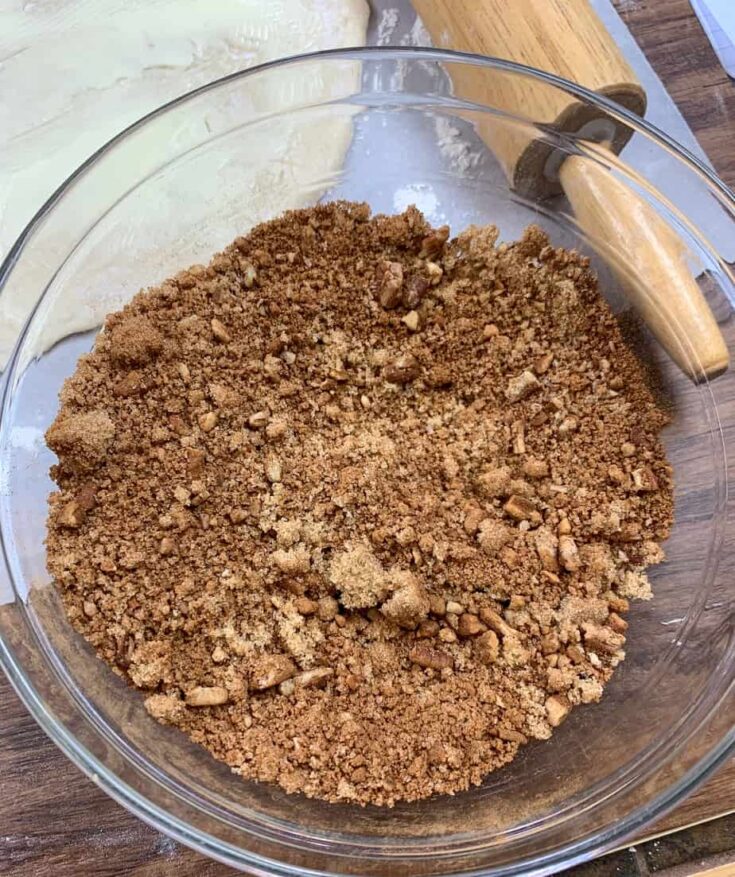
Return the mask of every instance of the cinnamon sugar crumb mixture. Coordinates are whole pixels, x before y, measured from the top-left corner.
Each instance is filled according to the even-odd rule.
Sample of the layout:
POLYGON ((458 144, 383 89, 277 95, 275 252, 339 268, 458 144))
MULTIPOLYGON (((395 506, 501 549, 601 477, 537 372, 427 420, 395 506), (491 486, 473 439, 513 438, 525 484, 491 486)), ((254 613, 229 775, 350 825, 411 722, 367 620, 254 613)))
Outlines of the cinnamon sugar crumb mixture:
POLYGON ((659 561, 672 519, 672 478, 658 435, 667 418, 653 400, 583 257, 551 246, 543 231, 531 226, 517 243, 497 246, 495 227, 471 227, 450 241, 447 227, 432 229, 417 210, 371 218, 365 204, 335 203, 287 214, 257 227, 212 259, 144 292, 106 321, 104 330, 61 392, 61 409, 46 438, 58 457, 48 523, 48 565, 72 623, 114 669, 141 690, 153 717, 176 726, 242 775, 320 798, 386 805, 464 789, 513 758, 529 739, 547 739, 575 705, 596 702, 624 653, 628 597, 650 598, 645 566, 659 561))

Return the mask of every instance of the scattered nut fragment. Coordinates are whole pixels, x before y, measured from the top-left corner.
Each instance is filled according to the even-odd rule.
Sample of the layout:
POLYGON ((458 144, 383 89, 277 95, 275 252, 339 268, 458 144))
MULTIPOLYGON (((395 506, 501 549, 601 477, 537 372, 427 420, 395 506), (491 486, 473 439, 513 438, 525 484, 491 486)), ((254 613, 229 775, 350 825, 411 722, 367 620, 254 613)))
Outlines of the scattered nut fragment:
POLYGON ((269 413, 265 410, 260 410, 250 415, 247 422, 250 428, 256 430, 264 428, 268 424, 270 417, 269 413))
POLYGON ((64 505, 59 515, 58 521, 61 526, 74 530, 82 526, 89 512, 94 508, 97 503, 97 489, 92 482, 85 482, 76 493, 73 499, 64 505))
POLYGON ((541 523, 541 517, 532 501, 522 496, 514 494, 507 501, 503 507, 504 511, 512 518, 517 521, 530 521, 533 523, 541 523))
POLYGON ((288 680, 296 689, 301 688, 323 688, 334 675, 334 670, 329 667, 318 667, 301 673, 288 680))
POLYGON ((270 454, 266 457, 264 469, 267 480, 271 483, 279 483, 282 479, 282 465, 279 458, 274 455, 270 454))
POLYGON ((440 629, 438 622, 432 619, 426 619, 420 623, 416 631, 416 637, 420 639, 432 638, 438 635, 440 629))
POLYGON ((404 287, 403 298, 403 302, 404 306, 410 309, 415 309, 420 303, 425 295, 429 285, 427 279, 420 275, 414 275, 404 287))
POLYGON ((71 500, 64 505, 58 516, 58 523, 62 526, 67 528, 74 529, 81 527, 86 517, 86 511, 77 500, 71 500))
POLYGON ((228 331, 222 322, 218 318, 213 318, 211 322, 211 326, 213 334, 216 340, 226 343, 230 341, 231 337, 228 331))
POLYGON ((418 331, 420 324, 420 320, 419 313, 414 310, 410 310, 402 319, 402 321, 410 331, 414 332, 418 331))
POLYGON ((229 699, 229 694, 226 688, 218 686, 199 686, 190 690, 186 696, 186 705, 193 707, 206 707, 222 705, 227 703, 229 699))
POLYGON ((270 441, 275 442, 279 441, 285 437, 288 431, 287 421, 281 417, 274 417, 265 429, 266 436, 270 441))
POLYGON ((546 570, 553 572, 558 572, 559 566, 557 556, 559 545, 559 541, 557 537, 549 527, 545 526, 541 526, 536 531, 534 535, 535 544, 542 567, 546 570))
POLYGON ((213 650, 211 656, 212 661, 217 664, 224 663, 228 658, 228 654, 221 646, 217 645, 213 650))
POLYGON ((409 383, 419 376, 419 364, 415 357, 409 353, 405 353, 390 361, 387 362, 383 370, 383 374, 386 381, 393 384, 402 385, 409 383))
POLYGON ((421 643, 416 645, 409 651, 409 660, 414 663, 422 667, 436 670, 440 670, 453 667, 454 661, 450 655, 438 649, 433 648, 427 645, 421 643))
POLYGON ((636 446, 630 442, 624 442, 621 446, 620 450, 624 457, 630 457, 634 455, 636 451, 636 446))
POLYGON ((577 418, 573 416, 568 416, 563 419, 558 428, 558 433, 563 436, 565 436, 577 431, 579 428, 579 422, 577 418))
POLYGON ((460 603, 456 601, 451 600, 447 601, 445 610, 447 614, 460 615, 464 611, 464 607, 460 603))
POLYGON ((497 612, 487 607, 482 607, 478 613, 480 619, 490 630, 503 637, 511 636, 516 633, 497 612))
POLYGON ((608 479, 614 484, 623 485, 626 480, 626 474, 622 468, 616 465, 609 466, 607 471, 608 479))
POLYGON ((487 630, 475 639, 476 654, 483 663, 489 665, 497 662, 500 655, 500 643, 497 635, 494 630, 487 630))
POLYGON ((430 234, 423 238, 419 254, 419 258, 428 258, 433 259, 441 253, 449 236, 449 226, 443 225, 433 230, 430 234))
POLYGON ((501 726, 497 730, 497 736, 502 740, 523 745, 527 743, 528 739, 524 734, 517 730, 501 726))
POLYGON ((571 709, 571 705, 564 695, 553 695, 546 700, 545 706, 548 722, 554 729, 562 723, 569 713, 571 709))
POLYGON ((625 645, 625 636, 608 627, 601 626, 590 622, 586 622, 582 624, 585 646, 593 652, 613 655, 625 645))
POLYGON ((285 655, 266 655, 261 656, 254 662, 251 672, 250 680, 251 688, 257 691, 263 691, 273 687, 290 678, 296 674, 297 668, 291 659, 285 655))
POLYGON ((534 457, 530 457, 523 461, 522 470, 523 474, 530 478, 537 479, 548 477, 549 473, 549 466, 547 462, 534 457))
POLYGON ((201 430, 206 433, 210 432, 217 426, 218 420, 218 414, 212 410, 203 414, 198 417, 198 423, 201 430))
POLYGON ((443 270, 441 266, 432 261, 425 262, 427 275, 430 285, 437 285, 441 280, 443 276, 443 270))
POLYGON ((448 644, 457 642, 458 638, 454 630, 448 627, 440 629, 438 637, 441 641, 448 644))
POLYGON ((242 271, 242 281, 244 286, 249 289, 253 287, 257 280, 258 276, 256 268, 250 263, 246 263, 242 271))
POLYGON ((160 542, 159 547, 159 553, 163 556, 167 556, 171 555, 176 551, 176 546, 174 540, 168 537, 163 537, 160 542))
POLYGON ((658 490, 659 486, 656 477, 650 467, 644 466, 632 471, 633 490, 640 493, 645 492, 654 492, 658 490))
POLYGON ((381 306, 386 309, 392 309, 397 307, 401 303, 402 295, 401 291, 403 284, 403 267, 401 263, 397 262, 383 261, 380 266, 378 273, 379 299, 381 306))
POLYGON ((486 629, 485 625, 481 622, 477 615, 469 613, 464 613, 460 615, 457 631, 460 636, 465 637, 472 637, 483 633, 486 629))
POLYGON ((525 454, 526 450, 525 437, 525 426, 524 422, 519 420, 520 421, 515 421, 511 424, 512 452, 516 455, 520 455, 525 454))
POLYGON ((537 378, 531 371, 525 370, 519 375, 509 380, 506 390, 506 398, 511 402, 516 402, 525 398, 541 389, 541 385, 537 378))
POLYGON ((553 352, 548 352, 535 359, 533 368, 536 374, 541 375, 545 374, 548 370, 553 362, 554 356, 553 352))
POLYGON ((562 517, 558 524, 557 531, 559 535, 569 535, 571 532, 571 525, 567 517, 562 517))
POLYGON ((561 566, 568 572, 574 572, 580 569, 581 564, 579 554, 575 540, 570 535, 560 535, 559 540, 558 555, 561 566))

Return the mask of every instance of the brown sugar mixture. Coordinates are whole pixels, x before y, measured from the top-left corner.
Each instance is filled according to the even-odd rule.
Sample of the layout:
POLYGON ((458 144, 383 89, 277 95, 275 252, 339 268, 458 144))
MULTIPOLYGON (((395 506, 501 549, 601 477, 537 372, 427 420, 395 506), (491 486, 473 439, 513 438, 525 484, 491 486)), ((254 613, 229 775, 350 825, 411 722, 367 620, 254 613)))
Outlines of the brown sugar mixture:
POLYGON ((341 202, 298 211, 259 226, 212 259, 146 291, 108 319, 94 347, 63 387, 60 411, 46 438, 58 457, 48 523, 48 565, 74 626, 127 682, 143 691, 150 714, 179 728, 242 776, 321 798, 382 805, 465 789, 512 759, 529 739, 547 739, 575 705, 597 702, 624 653, 628 597, 651 597, 644 568, 659 561, 672 520, 672 477, 658 435, 665 422, 584 258, 551 246, 543 231, 531 226, 517 243, 497 246, 495 227, 472 227, 449 241, 447 227, 432 229, 414 207, 399 216, 370 216, 367 206, 341 202))

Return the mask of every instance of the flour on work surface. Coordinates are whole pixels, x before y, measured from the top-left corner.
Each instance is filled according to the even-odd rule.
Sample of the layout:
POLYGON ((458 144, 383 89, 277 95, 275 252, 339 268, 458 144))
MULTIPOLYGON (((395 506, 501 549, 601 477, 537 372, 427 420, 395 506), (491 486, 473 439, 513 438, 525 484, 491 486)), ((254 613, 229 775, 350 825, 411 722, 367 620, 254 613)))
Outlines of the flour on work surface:
POLYGON ((457 171, 463 174, 468 173, 479 161, 482 155, 480 151, 474 150, 463 136, 461 130, 444 115, 436 115, 434 121, 436 134, 439 147, 442 153, 457 171))
POLYGON ((377 30, 376 40, 377 46, 385 46, 390 44, 397 25, 399 21, 399 10, 396 8, 385 8, 381 12, 377 30))

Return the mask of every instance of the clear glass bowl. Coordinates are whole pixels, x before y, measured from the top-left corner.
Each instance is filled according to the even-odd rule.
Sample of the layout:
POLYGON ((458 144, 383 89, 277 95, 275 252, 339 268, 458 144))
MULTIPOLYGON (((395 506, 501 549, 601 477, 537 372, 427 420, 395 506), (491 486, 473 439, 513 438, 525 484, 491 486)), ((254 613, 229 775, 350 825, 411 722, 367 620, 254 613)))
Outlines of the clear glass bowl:
POLYGON ((478 122, 495 136, 526 134, 548 153, 547 170, 586 144, 542 119, 524 119, 524 107, 492 107, 452 95, 449 81, 470 69, 489 86, 534 82, 538 89, 573 94, 598 123, 585 130, 631 138, 622 162, 607 169, 647 199, 676 233, 732 347, 733 278, 727 264, 735 247, 735 201, 713 174, 663 135, 623 109, 562 80, 506 62, 433 50, 358 49, 285 60, 221 80, 161 108, 121 134, 88 160, 43 207, 9 255, 0 273, 1 302, 8 314, 24 296, 39 301, 5 370, 0 427, 0 654, 6 672, 36 720, 73 761, 119 802, 162 831, 222 861, 261 874, 372 874, 545 873, 607 850, 679 800, 733 750, 735 719, 732 560, 733 530, 727 488, 733 450, 733 374, 726 373, 711 384, 695 385, 674 366, 653 338, 642 332, 638 349, 654 370, 674 416, 664 435, 676 481, 676 521, 664 563, 653 571, 654 601, 633 606, 627 657, 599 705, 577 708, 550 741, 526 746, 516 761, 469 792, 385 810, 323 804, 239 779, 179 733, 155 723, 144 711, 140 694, 124 686, 68 626, 45 569, 43 542, 51 457, 42 434, 55 415, 60 384, 93 341, 94 331, 69 333, 89 328, 138 290, 193 262, 205 261, 251 223, 292 207, 336 197, 365 200, 377 211, 392 212, 414 202, 435 222, 449 222, 455 232, 470 223, 496 222, 507 241, 533 220, 548 229, 554 241, 590 252, 614 309, 623 307, 614 282, 594 252, 611 242, 586 240, 560 197, 538 201, 514 191, 475 133, 478 122))

